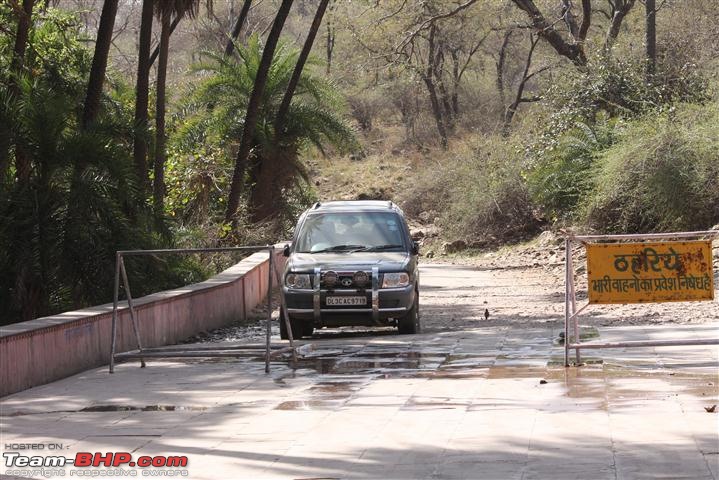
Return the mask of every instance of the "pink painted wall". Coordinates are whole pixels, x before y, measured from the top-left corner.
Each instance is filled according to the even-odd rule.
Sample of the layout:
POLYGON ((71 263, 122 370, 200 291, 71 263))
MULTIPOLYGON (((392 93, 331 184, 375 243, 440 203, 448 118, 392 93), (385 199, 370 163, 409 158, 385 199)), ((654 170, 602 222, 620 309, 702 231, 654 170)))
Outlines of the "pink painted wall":
MULTIPOLYGON (((0 397, 72 375, 82 371, 109 363, 111 335, 112 303, 0 327, 0 397)), ((144 347, 173 344, 195 334, 248 318, 249 312, 260 303, 266 301, 269 268, 268 253, 259 251, 207 281, 142 297, 134 300, 144 347)), ((118 325, 117 352, 132 350, 137 348, 126 302, 121 302, 118 311, 118 325)), ((281 247, 275 250, 275 259, 279 272, 285 260, 281 247)))

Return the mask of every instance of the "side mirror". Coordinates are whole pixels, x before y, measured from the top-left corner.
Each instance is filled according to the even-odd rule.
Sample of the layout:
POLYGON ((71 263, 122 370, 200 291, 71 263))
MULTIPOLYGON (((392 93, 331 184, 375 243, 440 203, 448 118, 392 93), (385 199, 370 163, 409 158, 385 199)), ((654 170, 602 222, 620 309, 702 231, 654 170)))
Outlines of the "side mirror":
POLYGON ((412 245, 412 254, 414 255, 418 255, 419 253, 419 243, 417 242, 413 242, 412 245))
POLYGON ((289 257, 290 255, 290 245, 288 244, 286 244, 283 249, 283 256, 285 257, 289 257))

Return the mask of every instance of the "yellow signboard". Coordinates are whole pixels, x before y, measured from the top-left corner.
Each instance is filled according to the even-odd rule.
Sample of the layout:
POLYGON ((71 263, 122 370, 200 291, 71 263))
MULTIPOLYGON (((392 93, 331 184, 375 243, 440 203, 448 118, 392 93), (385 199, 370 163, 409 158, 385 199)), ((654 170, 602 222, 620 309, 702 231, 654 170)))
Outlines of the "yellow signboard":
POLYGON ((712 300, 714 296, 711 241, 689 241, 681 242, 594 244, 587 244, 588 295, 590 304, 616 304, 682 301, 712 300))

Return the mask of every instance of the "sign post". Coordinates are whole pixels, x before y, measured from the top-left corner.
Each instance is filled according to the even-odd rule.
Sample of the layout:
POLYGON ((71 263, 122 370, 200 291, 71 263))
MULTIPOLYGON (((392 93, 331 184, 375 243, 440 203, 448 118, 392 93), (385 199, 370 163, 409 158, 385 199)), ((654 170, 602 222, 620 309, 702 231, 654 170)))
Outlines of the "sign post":
POLYGON ((565 344, 565 366, 569 366, 569 350, 574 349, 576 353, 576 363, 580 364, 580 349, 651 346, 704 345, 719 344, 719 339, 634 341, 607 343, 595 342, 581 342, 579 336, 578 316, 587 306, 606 304, 630 304, 700 301, 714 301, 715 294, 712 248, 712 240, 719 238, 719 231, 704 231, 661 234, 631 235, 602 235, 570 236, 566 238, 565 344), (580 242, 586 247, 587 256, 588 303, 577 310, 572 257, 572 242, 580 242))

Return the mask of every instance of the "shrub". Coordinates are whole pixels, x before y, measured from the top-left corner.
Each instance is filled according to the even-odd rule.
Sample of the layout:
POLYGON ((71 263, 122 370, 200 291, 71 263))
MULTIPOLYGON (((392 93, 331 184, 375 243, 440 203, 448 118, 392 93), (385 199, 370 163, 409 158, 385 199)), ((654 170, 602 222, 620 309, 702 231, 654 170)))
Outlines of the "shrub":
MULTIPOLYGON (((533 200, 542 210, 544 215, 554 222, 570 219, 581 199, 592 189, 591 168, 598 155, 615 142, 618 128, 621 124, 615 120, 605 120, 593 124, 577 123, 576 127, 562 134, 554 145, 547 148, 530 169, 527 176, 528 187, 533 200)), ((539 157, 534 152, 530 152, 530 157, 539 157)))
POLYGON ((632 232, 695 230, 708 228, 719 221, 719 138, 716 134, 716 126, 719 121, 719 108, 684 105, 661 115, 652 115, 640 121, 633 122, 621 136, 621 141, 601 155, 592 169, 594 185, 590 196, 582 203, 581 216, 588 226, 601 231, 632 232))
POLYGON ((447 235, 464 238, 470 241, 484 241, 517 240, 538 232, 540 223, 534 214, 534 208, 522 174, 523 150, 514 143, 498 136, 492 136, 465 147, 453 150, 458 157, 439 162, 436 168, 428 168, 424 177, 404 199, 403 208, 411 215, 423 210, 434 210, 438 212, 440 225, 447 235))

